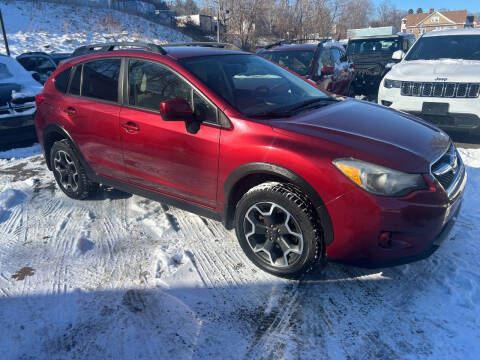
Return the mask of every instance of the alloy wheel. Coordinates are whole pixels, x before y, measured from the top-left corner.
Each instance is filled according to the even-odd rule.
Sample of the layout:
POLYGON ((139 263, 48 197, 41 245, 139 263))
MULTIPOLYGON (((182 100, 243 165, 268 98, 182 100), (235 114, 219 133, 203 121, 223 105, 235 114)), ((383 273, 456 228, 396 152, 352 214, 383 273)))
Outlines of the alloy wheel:
POLYGON ((277 268, 283 268, 288 267, 295 263, 300 257, 303 251, 304 242, 302 232, 297 221, 289 211, 277 204, 270 202, 255 203, 245 214, 243 226, 246 239, 254 254, 270 265, 277 268))
POLYGON ((63 150, 59 150, 55 155, 54 162, 54 167, 55 171, 59 176, 59 181, 63 188, 75 192, 78 190, 79 175, 78 170, 74 162, 69 154, 63 150))

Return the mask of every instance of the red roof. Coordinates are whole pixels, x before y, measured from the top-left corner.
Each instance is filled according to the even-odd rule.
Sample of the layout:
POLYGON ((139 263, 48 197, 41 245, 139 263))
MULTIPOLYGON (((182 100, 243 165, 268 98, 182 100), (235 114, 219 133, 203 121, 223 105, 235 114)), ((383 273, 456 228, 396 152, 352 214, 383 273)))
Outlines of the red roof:
MULTIPOLYGON (((456 11, 437 11, 441 14, 455 23, 465 23, 467 15, 467 10, 458 10, 456 11)), ((406 19, 407 21, 405 26, 410 27, 417 26, 421 22, 431 15, 431 13, 423 13, 419 14, 411 14, 407 15, 406 19)))

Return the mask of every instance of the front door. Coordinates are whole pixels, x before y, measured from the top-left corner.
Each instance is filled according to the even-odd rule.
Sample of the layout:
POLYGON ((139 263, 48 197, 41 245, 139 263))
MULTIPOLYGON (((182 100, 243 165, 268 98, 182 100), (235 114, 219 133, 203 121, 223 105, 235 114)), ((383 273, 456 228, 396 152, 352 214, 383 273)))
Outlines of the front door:
POLYGON ((131 58, 128 63, 128 102, 120 114, 120 129, 124 163, 127 180, 130 184, 212 208, 216 206, 217 180, 220 128, 217 124, 217 108, 199 93, 181 77, 167 67, 155 62, 131 58), (165 121, 159 113, 159 106, 162 101, 173 98, 184 98, 190 103, 196 115, 201 118, 202 124, 197 134, 187 133, 184 121, 165 121))

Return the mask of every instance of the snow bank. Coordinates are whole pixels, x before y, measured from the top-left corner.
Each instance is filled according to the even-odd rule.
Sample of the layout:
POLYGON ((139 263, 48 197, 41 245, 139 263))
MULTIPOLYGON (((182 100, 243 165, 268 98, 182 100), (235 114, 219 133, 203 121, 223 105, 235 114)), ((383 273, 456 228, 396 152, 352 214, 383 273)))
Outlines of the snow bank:
MULTIPOLYGON (((11 52, 15 56, 27 51, 64 52, 71 52, 79 46, 92 43, 100 43, 110 41, 139 41, 160 43, 191 41, 191 39, 179 32, 164 26, 149 21, 143 18, 113 10, 79 6, 73 6, 39 2, 35 4, 31 2, 21 1, 7 1, 1 0, 0 5, 4 19, 11 52)), ((0 47, 0 52, 4 53, 4 46, 2 41, 0 47)))

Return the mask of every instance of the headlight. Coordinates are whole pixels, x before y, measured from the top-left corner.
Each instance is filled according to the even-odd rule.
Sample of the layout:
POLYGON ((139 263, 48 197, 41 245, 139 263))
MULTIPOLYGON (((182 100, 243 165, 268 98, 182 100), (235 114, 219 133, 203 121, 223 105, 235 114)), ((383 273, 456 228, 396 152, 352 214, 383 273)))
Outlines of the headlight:
POLYGON ((402 82, 403 81, 397 80, 385 79, 384 82, 384 87, 387 88, 401 88, 402 82))
POLYGON ((423 189, 427 188, 424 178, 421 174, 410 174, 362 161, 353 159, 337 159, 332 162, 342 173, 360 187, 369 192, 378 195, 399 196, 403 196, 408 194, 415 190, 423 189))

